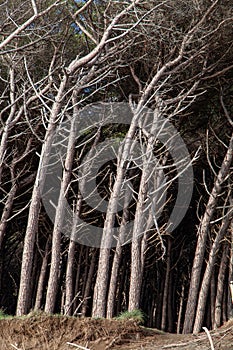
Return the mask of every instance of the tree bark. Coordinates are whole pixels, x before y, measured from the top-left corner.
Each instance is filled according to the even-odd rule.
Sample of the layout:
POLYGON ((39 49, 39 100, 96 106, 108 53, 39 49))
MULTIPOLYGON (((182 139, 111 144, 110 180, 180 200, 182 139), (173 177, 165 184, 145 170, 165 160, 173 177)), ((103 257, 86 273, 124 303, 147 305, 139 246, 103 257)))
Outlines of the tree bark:
POLYGON ((16 315, 20 316, 28 312, 28 303, 30 284, 30 278, 32 271, 34 250, 34 246, 36 234, 38 228, 38 224, 40 209, 41 189, 44 185, 46 173, 46 167, 49 161, 51 148, 56 126, 58 122, 57 117, 61 107, 61 103, 67 83, 67 76, 64 75, 57 94, 56 99, 52 108, 50 120, 41 152, 39 166, 32 194, 31 202, 29 210, 28 220, 24 243, 21 270, 20 284, 18 298, 16 315))
POLYGON ((78 194, 78 196, 76 206, 76 211, 73 220, 72 227, 72 231, 69 244, 67 260, 66 274, 65 285, 65 294, 64 311, 65 315, 72 315, 73 313, 73 306, 72 304, 74 296, 74 284, 73 267, 74 267, 76 243, 74 239, 76 233, 76 229, 79 215, 80 215, 82 200, 80 194, 78 194))
POLYGON ((120 263, 121 261, 122 248, 122 244, 124 237, 126 233, 126 224, 128 220, 129 214, 128 204, 129 202, 129 197, 131 193, 130 187, 128 185, 125 194, 123 211, 122 222, 121 222, 119 235, 116 248, 114 255, 111 273, 111 276, 109 286, 107 305, 107 318, 112 318, 114 314, 114 306, 116 295, 117 282, 120 263))
POLYGON ((215 265, 213 268, 210 284, 210 295, 211 313, 211 326, 213 330, 215 319, 215 307, 216 293, 216 289, 215 272, 215 265))
POLYGON ((170 238, 168 238, 167 257, 166 270, 164 286, 163 298, 162 305, 162 313, 161 326, 161 330, 165 331, 166 330, 167 320, 168 299, 169 285, 169 281, 171 265, 171 242, 170 238))
MULTIPOLYGON (((227 214, 222 221, 222 224, 220 229, 216 235, 216 236, 210 251, 209 257, 204 275, 202 282, 200 291, 199 296, 198 303, 196 311, 196 316, 193 331, 194 334, 200 332, 202 325, 205 313, 206 302, 207 300, 210 284, 213 268, 216 260, 218 249, 219 251, 220 243, 226 232, 229 226, 230 222, 230 213, 227 214)), ((215 316, 216 318, 216 313, 215 316)))
POLYGON ((177 334, 180 334, 181 332, 181 322, 183 310, 184 300, 184 292, 185 288, 184 283, 183 281, 182 287, 180 299, 179 309, 178 313, 177 328, 177 334))
POLYGON ((227 267, 227 266, 229 247, 227 243, 225 243, 223 248, 220 266, 218 276, 217 289, 215 307, 215 318, 214 329, 220 327, 223 308, 223 300, 224 288, 228 288, 228 284, 227 286, 225 285, 224 287, 224 282, 226 278, 225 274, 227 267))
POLYGON ((222 189, 222 185, 229 173, 229 170, 232 162, 233 154, 233 134, 232 134, 227 151, 218 174, 216 179, 207 204, 205 212, 200 224, 198 232, 198 237, 191 275, 191 279, 189 288, 189 292, 185 316, 184 324, 183 333, 191 333, 192 331, 196 312, 196 308, 201 277, 201 273, 208 234, 211 220, 216 209, 216 206, 218 201, 218 197, 222 189))
POLYGON ((90 295, 92 280, 94 275, 96 259, 96 249, 92 249, 91 252, 91 261, 87 279, 85 284, 85 288, 83 298, 83 302, 81 310, 82 316, 85 316, 87 311, 88 301, 89 297, 90 299, 90 295))
POLYGON ((49 250, 51 241, 51 237, 49 237, 46 243, 44 255, 42 260, 42 264, 39 277, 36 296, 34 309, 36 310, 40 310, 42 307, 42 302, 44 290, 46 274, 48 266, 49 250))
POLYGON ((75 146, 76 136, 76 121, 74 116, 70 123, 70 131, 69 135, 64 168, 59 197, 56 212, 54 224, 54 228, 52 236, 52 243, 51 264, 47 291, 45 308, 45 312, 49 313, 53 313, 55 305, 57 293, 60 259, 61 230, 64 218, 65 202, 66 201, 65 194, 69 184, 71 175, 73 160, 75 146))

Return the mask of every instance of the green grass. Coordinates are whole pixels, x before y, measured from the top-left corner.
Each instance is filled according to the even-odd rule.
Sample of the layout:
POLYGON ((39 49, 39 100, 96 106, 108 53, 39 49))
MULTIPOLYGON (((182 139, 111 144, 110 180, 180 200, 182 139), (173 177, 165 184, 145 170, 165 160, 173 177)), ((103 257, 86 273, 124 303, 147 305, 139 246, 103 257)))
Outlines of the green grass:
POLYGON ((143 324, 145 321, 145 315, 141 310, 135 309, 137 310, 130 311, 126 311, 121 313, 116 319, 121 320, 133 320, 137 322, 139 324, 143 324))
POLYGON ((0 310, 0 320, 5 319, 13 317, 12 316, 5 314, 5 313, 1 308, 0 310))

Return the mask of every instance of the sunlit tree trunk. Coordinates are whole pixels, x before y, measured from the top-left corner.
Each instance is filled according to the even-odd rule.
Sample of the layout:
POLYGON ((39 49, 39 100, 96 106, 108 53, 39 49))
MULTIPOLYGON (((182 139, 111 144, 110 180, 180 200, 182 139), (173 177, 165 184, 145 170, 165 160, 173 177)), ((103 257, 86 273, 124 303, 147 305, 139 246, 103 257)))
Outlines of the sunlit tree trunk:
POLYGON ((183 333, 191 333, 193 328, 194 318, 195 320, 196 309, 198 298, 198 293, 200 284, 201 274, 207 238, 210 227, 210 223, 216 208, 218 197, 220 193, 224 182, 229 173, 229 170, 232 162, 233 154, 233 136, 232 134, 227 151, 218 174, 216 179, 207 204, 204 215, 201 221, 198 231, 198 237, 192 271, 187 304, 184 323, 183 333))
POLYGON ((72 118, 70 124, 70 131, 68 141, 67 150, 63 174, 58 202, 56 209, 56 212, 54 224, 54 228, 52 236, 52 243, 51 264, 46 297, 45 312, 49 313, 53 313, 55 305, 57 293, 60 259, 61 230, 64 218, 64 212, 66 197, 65 199, 65 194, 70 181, 71 174, 72 168, 76 137, 76 122, 75 118, 72 118))
POLYGON ((111 276, 109 286, 107 305, 107 318, 112 318, 114 314, 114 307, 116 295, 117 284, 119 268, 121 260, 122 248, 122 243, 123 243, 126 232, 126 224, 128 220, 129 214, 128 204, 129 202, 129 197, 131 193, 130 187, 128 186, 127 186, 125 195, 124 200, 124 204, 122 220, 121 222, 119 235, 116 248, 115 251, 113 261, 111 272, 111 276))
MULTIPOLYGON (((229 226, 230 220, 230 214, 228 211, 228 215, 225 216, 222 222, 222 226, 221 227, 217 233, 211 248, 208 260, 203 279, 202 278, 201 288, 199 293, 199 297, 196 312, 196 316, 193 331, 193 333, 198 333, 201 329, 204 318, 207 298, 208 296, 211 278, 214 265, 217 257, 217 253, 219 249, 221 240, 222 240, 229 226)), ((215 323, 216 321, 216 312, 215 314, 215 323)), ((215 305, 215 309, 217 307, 216 303, 215 305)))

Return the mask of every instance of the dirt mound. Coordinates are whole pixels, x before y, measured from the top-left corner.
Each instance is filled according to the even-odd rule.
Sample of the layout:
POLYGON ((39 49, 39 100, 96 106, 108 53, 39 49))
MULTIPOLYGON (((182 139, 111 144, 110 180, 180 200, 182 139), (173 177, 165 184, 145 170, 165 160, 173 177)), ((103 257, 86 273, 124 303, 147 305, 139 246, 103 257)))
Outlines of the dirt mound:
POLYGON ((89 318, 79 319, 72 317, 51 316, 41 315, 22 318, 5 319, 0 321, 0 350, 17 348, 21 350, 38 349, 48 350, 49 349, 55 350, 57 349, 62 350, 75 348, 74 344, 88 348, 92 350, 103 350, 112 348, 115 345, 120 345, 134 342, 148 337, 155 336, 156 332, 145 329, 133 321, 121 321, 101 319, 91 319, 89 318))
MULTIPOLYGON (((138 325, 134 320, 116 320, 96 319, 86 318, 80 319, 72 317, 56 316, 49 316, 43 314, 35 316, 0 320, 0 350, 7 350, 11 349, 22 350, 68 350, 77 349, 104 350, 112 349, 137 350, 160 350, 164 349, 199 350, 209 350, 211 347, 206 333, 201 333, 196 336, 190 335, 180 335, 164 333, 157 330, 147 329, 138 325)), ((233 350, 233 319, 219 329, 211 332, 211 335, 215 350, 233 350)))

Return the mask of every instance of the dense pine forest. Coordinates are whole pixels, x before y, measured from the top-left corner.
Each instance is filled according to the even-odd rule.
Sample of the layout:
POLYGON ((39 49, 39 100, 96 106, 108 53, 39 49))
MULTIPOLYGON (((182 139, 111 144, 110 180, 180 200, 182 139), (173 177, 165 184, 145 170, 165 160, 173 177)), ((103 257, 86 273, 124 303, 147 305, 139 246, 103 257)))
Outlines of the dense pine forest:
POLYGON ((233 30, 233 8, 230 0, 134 0, 130 1, 112 0, 17 0, 1 2, 0 7, 0 295, 0 309, 8 314, 21 316, 39 310, 51 314, 113 318, 126 311, 141 310, 145 317, 145 325, 170 332, 197 333, 204 327, 215 329, 232 317, 231 282, 233 278, 233 30))

